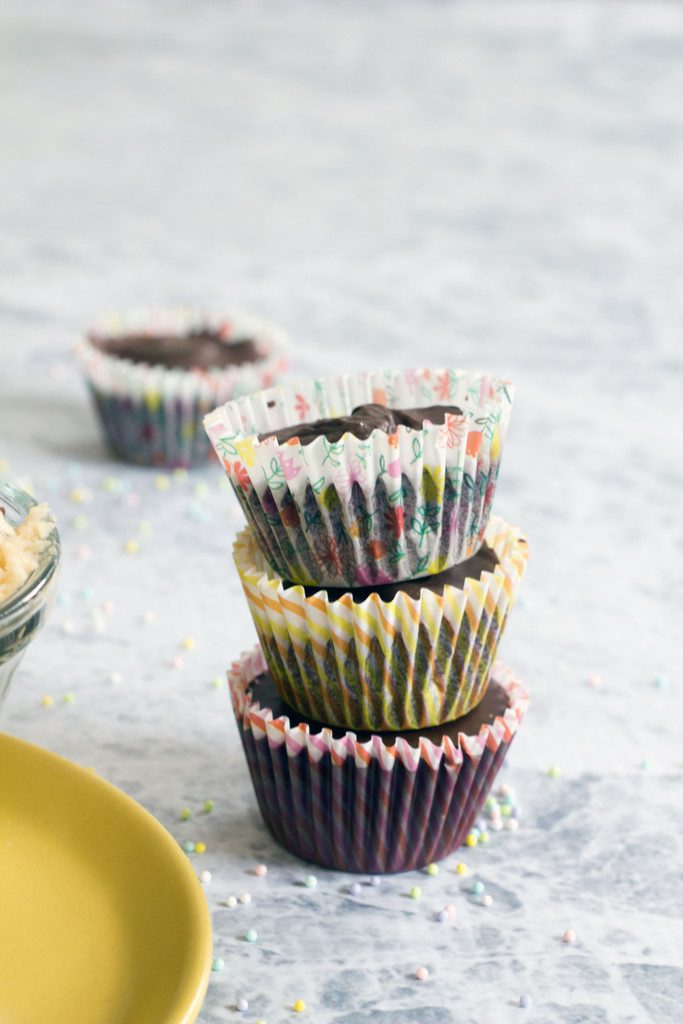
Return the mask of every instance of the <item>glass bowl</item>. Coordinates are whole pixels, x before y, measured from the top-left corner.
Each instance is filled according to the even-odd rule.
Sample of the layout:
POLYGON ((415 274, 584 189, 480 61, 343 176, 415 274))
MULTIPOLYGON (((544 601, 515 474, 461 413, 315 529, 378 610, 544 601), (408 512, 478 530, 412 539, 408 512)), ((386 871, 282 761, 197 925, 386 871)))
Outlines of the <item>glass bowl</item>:
MULTIPOLYGON (((0 603, 0 708, 3 703, 15 672, 28 645, 39 631, 54 601, 61 551, 58 532, 55 523, 36 569, 23 585, 5 601, 0 603)), ((14 526, 23 521, 29 510, 37 502, 29 495, 0 477, 0 506, 4 508, 7 521, 14 526)))

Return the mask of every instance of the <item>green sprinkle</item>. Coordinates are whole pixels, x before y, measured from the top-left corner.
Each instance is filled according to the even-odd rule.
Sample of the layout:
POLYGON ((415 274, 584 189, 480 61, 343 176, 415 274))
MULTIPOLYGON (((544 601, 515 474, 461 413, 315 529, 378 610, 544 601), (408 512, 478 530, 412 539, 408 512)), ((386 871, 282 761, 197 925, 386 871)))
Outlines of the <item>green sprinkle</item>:
POLYGON ((195 850, 195 845, 193 841, 187 840, 182 845, 183 850, 187 853, 193 853, 195 850))
POLYGON ((422 892, 420 886, 412 886, 409 893, 410 898, 416 900, 420 899, 422 892))
POLYGON ((180 815, 180 819, 184 821, 189 820, 192 816, 192 811, 186 807, 181 810, 180 815))
POLYGON ((427 864, 426 871, 427 875, 431 876, 435 876, 439 874, 439 869, 438 865, 434 863, 427 864))
POLYGON ((254 943, 257 941, 258 937, 257 931, 253 929, 249 929, 245 934, 245 940, 250 943, 254 943))
POLYGON ((73 704, 75 700, 75 695, 71 692, 66 692, 63 697, 63 702, 66 704, 73 704))
POLYGON ((209 799, 204 802, 203 808, 204 812, 209 813, 213 811, 215 805, 213 801, 209 799))
POLYGON ((211 679, 210 685, 214 688, 217 689, 223 686, 223 678, 220 676, 216 676, 211 679))
POLYGON ((217 972, 222 972, 225 968, 225 963, 224 959, 219 957, 212 961, 212 971, 217 972))
POLYGON ((561 769, 556 765, 552 765, 554 766, 549 767, 547 773, 549 777, 555 779, 560 777, 561 773, 561 769))

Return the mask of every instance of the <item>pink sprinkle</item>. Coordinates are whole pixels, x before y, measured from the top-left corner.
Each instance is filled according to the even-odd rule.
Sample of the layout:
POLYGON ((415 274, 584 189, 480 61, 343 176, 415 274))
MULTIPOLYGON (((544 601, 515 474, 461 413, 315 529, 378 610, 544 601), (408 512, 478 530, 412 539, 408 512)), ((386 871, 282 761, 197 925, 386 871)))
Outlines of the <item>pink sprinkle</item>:
POLYGON ((451 902, 444 907, 445 911, 449 918, 454 918, 456 915, 456 907, 451 902))
POLYGON ((130 492, 125 496, 124 500, 126 504, 130 507, 136 507, 140 505, 141 500, 139 495, 135 492, 130 492))
POLYGON ((257 864, 253 870, 253 874, 258 877, 262 877, 266 875, 268 871, 267 865, 263 864, 257 864))
POLYGON ((420 967, 415 971, 415 976, 419 981, 423 981, 427 980, 429 976, 429 970, 425 967, 420 967))
POLYGON ((111 600, 107 600, 102 603, 102 609, 105 613, 110 614, 114 609, 114 604, 111 600))
POLYGON ((567 929, 564 933, 562 937, 564 943, 571 944, 575 942, 577 937, 575 931, 571 929, 567 929))
POLYGON ((76 549, 76 557, 80 560, 86 560, 90 558, 91 554, 91 550, 89 546, 85 544, 81 544, 76 549))
POLYGON ((175 655, 172 660, 170 664, 173 669, 181 669, 183 666, 183 659, 179 655, 175 655))

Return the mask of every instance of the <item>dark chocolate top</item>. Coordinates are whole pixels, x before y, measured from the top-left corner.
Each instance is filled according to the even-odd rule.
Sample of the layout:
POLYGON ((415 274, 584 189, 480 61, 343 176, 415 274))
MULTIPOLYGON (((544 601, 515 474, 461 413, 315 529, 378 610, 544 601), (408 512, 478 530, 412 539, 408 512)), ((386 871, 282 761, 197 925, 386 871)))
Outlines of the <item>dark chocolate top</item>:
MULTIPOLYGON (((421 590, 426 588, 438 594, 442 594, 445 586, 449 584, 461 589, 466 578, 480 579, 484 571, 493 571, 498 563, 497 554, 485 542, 475 555, 452 567, 430 576, 404 581, 350 588, 333 588, 313 586, 304 586, 307 597, 311 596, 322 591, 326 593, 330 601, 337 601, 346 593, 352 593, 353 603, 360 603, 374 592, 384 601, 389 602, 400 592, 404 592, 413 598, 419 598, 421 590)), ((283 582, 285 589, 296 584, 283 582)))
POLYGON ((374 429, 380 429, 387 433, 393 433, 398 425, 402 425, 417 430, 422 430, 425 419, 434 424, 443 424, 447 413, 461 415, 463 410, 455 406, 436 405, 422 408, 402 409, 391 409, 379 404, 371 403, 356 407, 349 416, 329 418, 299 424, 260 434, 259 440, 275 436, 280 444, 297 437, 301 445, 308 445, 318 437, 323 436, 331 443, 339 441, 344 433, 349 432, 359 439, 366 440, 374 429))
MULTIPOLYGON (((393 746, 398 737, 405 739, 411 746, 417 748, 421 737, 427 738, 438 746, 444 736, 448 736, 457 745, 458 734, 477 735, 484 724, 492 724, 497 716, 502 716, 510 703, 506 691, 499 683, 491 682, 481 701, 473 710, 449 723, 438 726, 420 729, 377 733, 387 746, 393 746)), ((283 701, 278 693, 270 673, 264 672, 256 677, 249 688, 253 702, 257 702, 262 709, 270 709, 275 718, 287 716, 292 727, 308 722, 312 734, 318 733, 324 728, 331 728, 335 738, 340 738, 348 732, 353 731, 360 742, 366 742, 373 734, 369 732, 359 732, 335 726, 329 726, 300 714, 283 701)))
POLYGON ((207 327, 196 328, 182 334, 158 333, 132 333, 116 336, 104 337, 97 335, 90 335, 91 342, 103 352, 132 362, 163 366, 170 369, 198 369, 202 370, 221 369, 258 361, 263 358, 254 340, 250 338, 232 338, 227 329, 207 327))

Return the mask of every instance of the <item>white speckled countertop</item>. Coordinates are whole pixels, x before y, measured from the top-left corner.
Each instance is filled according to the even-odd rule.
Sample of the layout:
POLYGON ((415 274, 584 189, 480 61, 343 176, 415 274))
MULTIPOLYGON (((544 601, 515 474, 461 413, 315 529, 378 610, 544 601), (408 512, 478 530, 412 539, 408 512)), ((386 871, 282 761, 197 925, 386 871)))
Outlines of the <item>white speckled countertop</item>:
POLYGON ((680 642, 682 589, 681 474, 683 122, 683 7, 673 3, 388 3, 143 2, 106 5, 10 0, 3 11, 8 55, 3 62, 0 454, 14 479, 29 478, 59 517, 65 548, 60 607, 27 655, 3 714, 3 728, 93 767, 141 801, 178 837, 206 841, 216 950, 228 967, 212 977, 201 1023, 308 1020, 322 1024, 616 1024, 681 1021, 683 998, 683 861, 680 642), (495 899, 488 910, 473 903, 447 861, 438 877, 395 877, 353 899, 345 892, 350 878, 319 870, 317 890, 300 886, 308 869, 273 844, 258 816, 226 695, 210 683, 255 636, 229 555, 240 516, 215 467, 159 492, 151 474, 109 462, 68 350, 81 325, 106 308, 165 302, 245 306, 281 322, 295 338, 295 368, 305 374, 391 364, 475 365, 509 374, 519 386, 497 497, 496 511, 527 529, 533 558, 501 651, 535 697, 506 772, 524 807, 520 828, 465 856, 495 899), (179 810, 215 800, 215 812, 180 824, 179 810), (72 486, 90 487, 94 499, 81 507, 68 500, 72 486), (219 901, 248 890, 253 901, 229 911, 219 901), (436 925, 432 913, 452 900, 456 920, 436 925), (188 635, 197 641, 176 669, 169 666, 188 635), (271 868, 265 880, 248 874, 258 860, 271 868), (415 903, 404 895, 419 880, 425 894, 415 903), (142 550, 126 556, 122 543, 135 536, 142 550), (306 1015, 289 1013, 295 998, 307 1000, 306 1015), (575 946, 560 941, 566 927, 578 932, 575 946), (244 1015, 233 1008, 239 994, 251 1002, 244 1015), (427 983, 413 978, 419 964, 431 970, 427 983), (242 940, 248 926, 260 933, 254 946, 242 940), (103 490, 109 476, 126 490, 103 490))

